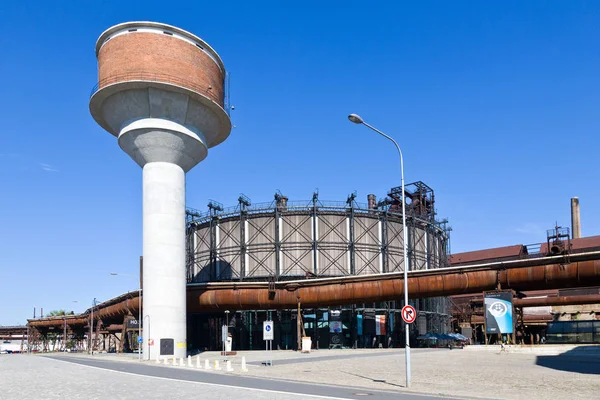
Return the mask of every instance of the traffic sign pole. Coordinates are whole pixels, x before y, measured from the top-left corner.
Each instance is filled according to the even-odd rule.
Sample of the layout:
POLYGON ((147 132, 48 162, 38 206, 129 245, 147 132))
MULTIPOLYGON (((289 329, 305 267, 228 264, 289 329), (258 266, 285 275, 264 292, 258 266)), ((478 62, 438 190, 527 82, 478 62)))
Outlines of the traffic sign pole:
POLYGON ((263 340, 265 340, 266 352, 266 356, 265 365, 272 366, 272 354, 268 351, 272 351, 272 343, 274 335, 273 321, 263 321, 263 340), (268 349, 270 344, 270 350, 268 349))
POLYGON ((409 334, 409 325, 415 321, 417 314, 415 308, 410 305, 406 304, 402 309, 401 313, 403 319, 405 323, 406 337, 406 345, 405 349, 407 366, 406 375, 407 387, 410 387, 410 357, 409 334))

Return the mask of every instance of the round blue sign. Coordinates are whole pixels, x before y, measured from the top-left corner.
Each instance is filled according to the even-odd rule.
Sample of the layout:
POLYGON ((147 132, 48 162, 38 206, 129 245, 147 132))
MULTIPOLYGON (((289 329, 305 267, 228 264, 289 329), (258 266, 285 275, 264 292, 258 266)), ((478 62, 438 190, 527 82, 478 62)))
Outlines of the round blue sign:
POLYGON ((265 329, 268 333, 271 329, 271 326, 270 325, 266 325, 265 328, 265 329))

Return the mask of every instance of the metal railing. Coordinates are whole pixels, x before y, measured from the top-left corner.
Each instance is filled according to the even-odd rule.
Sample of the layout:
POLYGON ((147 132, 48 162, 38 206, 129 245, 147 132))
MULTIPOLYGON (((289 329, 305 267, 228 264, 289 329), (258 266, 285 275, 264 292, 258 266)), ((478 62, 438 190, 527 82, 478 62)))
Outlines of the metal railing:
MULTIPOLYGON (((229 114, 229 107, 226 107, 224 100, 225 94, 224 92, 220 94, 214 92, 214 90, 190 80, 179 77, 166 74, 141 72, 136 72, 134 73, 129 73, 109 76, 98 81, 91 90, 90 97, 91 97, 100 89, 113 84, 130 81, 153 82, 171 84, 189 89, 210 99, 220 106, 222 108, 229 114)), ((224 81, 223 91, 226 89, 224 81)))
MULTIPOLYGON (((373 214, 373 215, 386 214, 389 219, 400 219, 402 215, 401 212, 392 211, 388 211, 380 209, 369 209, 366 203, 353 202, 352 208, 345 202, 341 201, 323 201, 319 200, 315 205, 310 200, 298 201, 287 201, 286 205, 279 205, 275 200, 270 202, 255 203, 245 209, 246 215, 254 215, 259 214, 274 213, 275 209, 279 208, 283 214, 298 212, 311 213, 315 207, 320 212, 347 212, 351 208, 356 215, 373 214)), ((240 205, 223 208, 221 211, 215 212, 208 211, 204 212, 192 208, 186 207, 186 222, 189 223, 201 224, 209 222, 213 217, 217 217, 221 219, 238 216, 241 212, 240 205)), ((434 222, 421 219, 407 214, 407 221, 411 224, 418 224, 433 227, 436 231, 443 232, 434 222)))

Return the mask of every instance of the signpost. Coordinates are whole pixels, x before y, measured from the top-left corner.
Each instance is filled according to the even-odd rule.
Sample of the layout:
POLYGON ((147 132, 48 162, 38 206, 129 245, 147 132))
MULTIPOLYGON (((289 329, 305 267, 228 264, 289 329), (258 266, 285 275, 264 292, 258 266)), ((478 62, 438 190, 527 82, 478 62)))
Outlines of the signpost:
POLYGON ((265 365, 272 366, 272 342, 274 338, 274 332, 273 321, 263 321, 263 340, 265 341, 266 349, 266 358, 265 365))
POLYGON ((417 314, 415 309, 413 306, 407 305, 402 308, 402 317, 405 322, 405 323, 410 324, 414 322, 416 318, 417 314))
POLYGON ((228 326, 226 325, 222 325, 222 354, 225 358, 225 360, 227 360, 226 343, 228 336, 228 326))

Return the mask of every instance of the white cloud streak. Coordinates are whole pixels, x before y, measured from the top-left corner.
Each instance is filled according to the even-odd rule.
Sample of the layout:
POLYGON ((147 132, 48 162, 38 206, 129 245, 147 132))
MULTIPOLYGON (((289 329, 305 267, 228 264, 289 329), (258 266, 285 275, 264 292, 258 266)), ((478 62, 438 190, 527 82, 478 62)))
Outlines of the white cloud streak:
POLYGON ((39 163, 39 167, 40 166, 42 170, 49 172, 60 172, 60 170, 54 166, 51 165, 46 163, 39 163))

